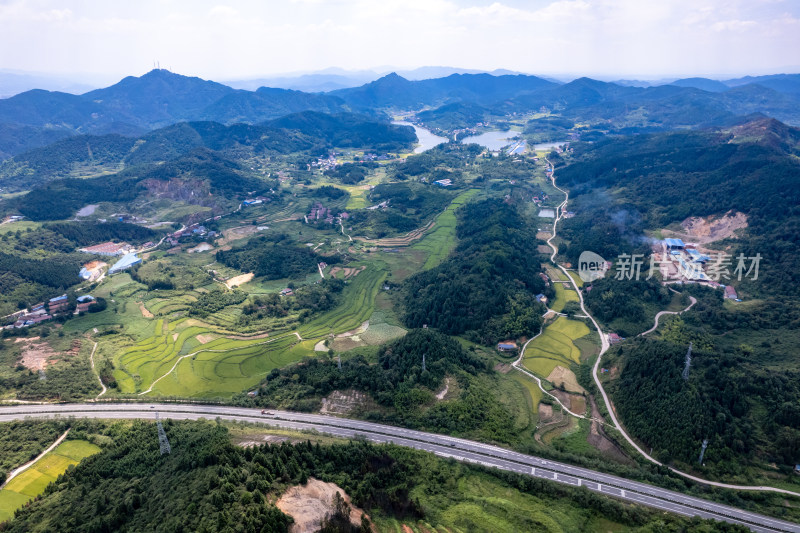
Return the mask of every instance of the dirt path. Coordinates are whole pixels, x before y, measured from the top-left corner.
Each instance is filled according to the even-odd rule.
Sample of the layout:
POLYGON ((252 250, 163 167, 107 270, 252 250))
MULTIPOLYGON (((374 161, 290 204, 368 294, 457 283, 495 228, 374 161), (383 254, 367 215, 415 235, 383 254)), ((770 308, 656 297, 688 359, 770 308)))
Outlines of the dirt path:
POLYGON ((58 439, 34 459, 11 471, 9 473, 4 483, 0 486, 0 490, 4 488, 11 480, 35 464, 48 453, 57 447, 66 437, 70 430, 68 428, 58 439))
POLYGON ((98 344, 99 343, 95 342, 90 356, 90 361, 92 370, 96 375, 100 384, 102 389, 100 393, 95 397, 94 401, 96 401, 103 395, 108 391, 95 367, 94 355, 95 355, 98 344))

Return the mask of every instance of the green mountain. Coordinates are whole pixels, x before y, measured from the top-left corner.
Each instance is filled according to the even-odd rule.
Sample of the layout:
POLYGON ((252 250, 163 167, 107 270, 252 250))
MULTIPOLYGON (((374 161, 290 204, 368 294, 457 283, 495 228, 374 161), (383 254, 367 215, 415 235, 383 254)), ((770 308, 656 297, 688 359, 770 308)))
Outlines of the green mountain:
POLYGON ((323 139, 332 146, 345 147, 356 147, 369 146, 381 150, 397 150, 412 145, 416 140, 416 135, 411 127, 394 125, 384 122, 379 122, 357 114, 347 113, 331 115, 313 111, 306 111, 290 115, 265 123, 271 127, 295 131, 309 136, 323 139))
POLYGON ((393 73, 360 87, 339 90, 329 93, 341 98, 355 108, 399 108, 416 109, 429 105, 439 105, 460 101, 468 101, 478 103, 492 103, 519 95, 554 87, 558 84, 534 76, 520 75, 511 75, 495 76, 488 74, 453 74, 447 77, 414 81, 407 80, 393 73))
POLYGON ((669 85, 672 85, 682 87, 691 87, 710 92, 724 92, 731 88, 721 81, 698 77, 694 77, 692 78, 687 78, 676 80, 669 85))
POLYGON ((179 75, 163 69, 156 69, 140 77, 129 76, 109 87, 88 92, 82 95, 83 99, 112 111, 136 118, 138 124, 148 127, 161 126, 181 120, 196 118, 209 105, 236 90, 215 82, 179 75))
POLYGON ((286 115, 307 110, 329 113, 343 112, 349 110, 342 99, 332 96, 306 93, 300 91, 262 87, 254 92, 244 91, 239 91, 226 95, 209 105, 202 111, 201 116, 209 120, 225 123, 234 123, 239 122, 256 123, 271 120, 286 115))

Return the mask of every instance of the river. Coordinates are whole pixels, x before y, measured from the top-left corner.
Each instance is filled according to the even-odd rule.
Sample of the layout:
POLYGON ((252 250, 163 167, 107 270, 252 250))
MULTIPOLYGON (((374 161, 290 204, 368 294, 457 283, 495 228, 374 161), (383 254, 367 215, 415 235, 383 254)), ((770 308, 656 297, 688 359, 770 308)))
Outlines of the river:
POLYGON ((447 138, 438 136, 426 129, 405 121, 393 121, 392 123, 396 125, 411 126, 414 128, 418 141, 419 145, 414 149, 414 153, 421 153, 443 143, 448 142, 447 138))

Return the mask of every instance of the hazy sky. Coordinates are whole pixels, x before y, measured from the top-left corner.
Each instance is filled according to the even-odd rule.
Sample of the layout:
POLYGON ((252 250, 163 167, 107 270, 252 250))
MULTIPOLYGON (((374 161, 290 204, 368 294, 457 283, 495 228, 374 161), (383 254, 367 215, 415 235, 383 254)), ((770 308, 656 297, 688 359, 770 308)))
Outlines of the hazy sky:
POLYGON ((113 77, 150 71, 155 60, 179 73, 221 80, 326 68, 364 69, 390 65, 400 68, 440 65, 485 69, 503 68, 552 75, 577 74, 648 78, 698 75, 715 76, 800 71, 800 0, 505 0, 496 2, 476 0, 133 0, 0 0, 0 68, 59 73, 101 73, 113 77))

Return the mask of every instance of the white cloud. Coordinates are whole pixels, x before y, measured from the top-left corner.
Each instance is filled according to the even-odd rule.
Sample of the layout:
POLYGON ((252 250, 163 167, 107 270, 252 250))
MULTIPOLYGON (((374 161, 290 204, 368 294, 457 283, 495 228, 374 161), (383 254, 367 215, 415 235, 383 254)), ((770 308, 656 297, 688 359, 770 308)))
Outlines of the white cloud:
POLYGON ((437 64, 489 69, 504 68, 543 73, 629 74, 634 75, 712 75, 726 69, 757 72, 797 63, 795 52, 800 49, 800 4, 778 0, 379 0, 142 0, 126 3, 86 0, 65 5, 55 0, 0 0, 0 68, 60 71, 102 71, 120 74, 141 73, 157 58, 184 73, 219 79, 339 66, 356 69, 392 64, 403 67, 437 64))

